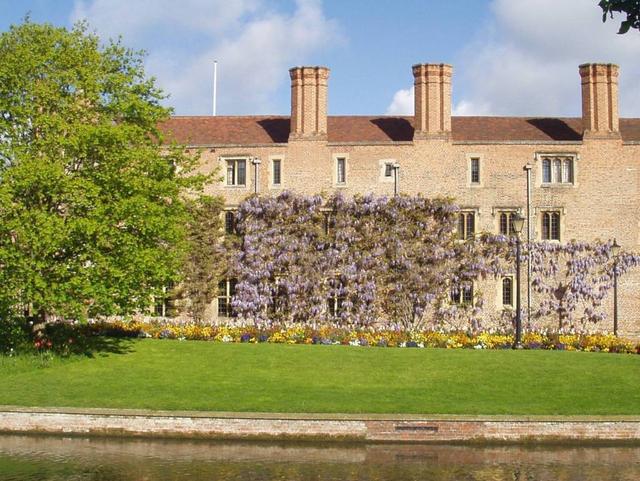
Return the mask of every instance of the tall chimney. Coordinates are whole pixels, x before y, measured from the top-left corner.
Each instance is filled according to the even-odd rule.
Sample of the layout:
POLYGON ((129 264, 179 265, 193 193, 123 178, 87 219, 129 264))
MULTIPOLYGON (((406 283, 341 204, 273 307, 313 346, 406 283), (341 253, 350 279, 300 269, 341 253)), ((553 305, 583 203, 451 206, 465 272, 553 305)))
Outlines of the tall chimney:
POLYGON ((414 140, 438 139, 447 140, 451 138, 451 88, 452 66, 447 64, 417 64, 412 67, 415 87, 414 100, 415 113, 414 126, 414 140))
POLYGON ((582 115, 584 134, 584 138, 619 138, 618 89, 618 66, 613 64, 581 64, 579 68, 582 90, 582 115))
POLYGON ((289 70, 291 81, 291 123, 289 140, 327 140, 327 86, 329 74, 329 68, 317 66, 318 67, 294 67, 289 70))

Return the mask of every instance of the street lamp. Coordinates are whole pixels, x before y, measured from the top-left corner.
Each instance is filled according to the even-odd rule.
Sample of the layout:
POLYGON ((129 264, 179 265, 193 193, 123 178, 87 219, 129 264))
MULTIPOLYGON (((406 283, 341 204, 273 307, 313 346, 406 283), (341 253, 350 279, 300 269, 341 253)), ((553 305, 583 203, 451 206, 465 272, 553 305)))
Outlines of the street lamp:
POLYGON ((394 162, 392 165, 393 170, 394 174, 394 195, 396 198, 399 194, 399 173, 400 165, 398 162, 394 162))
POLYGON ((524 224, 525 219, 520 214, 516 214, 512 219, 512 226, 516 236, 516 329, 515 338, 513 346, 513 349, 522 349, 522 330, 521 309, 520 286, 520 260, 521 242, 520 237, 524 224))
POLYGON ((258 168, 261 163, 260 159, 256 157, 254 157, 251 161, 254 167, 254 193, 257 194, 259 190, 259 185, 258 168))
POLYGON ((621 247, 614 238, 613 244, 611 246, 611 251, 613 255, 614 259, 613 275, 614 285, 613 283, 614 291, 614 311, 613 315, 614 327, 613 325, 614 336, 617 336, 618 330, 618 306, 617 283, 617 278, 618 256, 621 247))

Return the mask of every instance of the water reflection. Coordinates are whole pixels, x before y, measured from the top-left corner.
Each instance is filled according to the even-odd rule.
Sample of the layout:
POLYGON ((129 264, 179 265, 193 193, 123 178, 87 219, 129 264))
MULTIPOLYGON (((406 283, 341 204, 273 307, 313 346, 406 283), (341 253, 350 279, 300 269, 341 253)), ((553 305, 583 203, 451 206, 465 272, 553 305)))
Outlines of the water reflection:
POLYGON ((522 481, 635 481, 640 479, 640 447, 485 447, 397 445, 360 445, 218 442, 173 441, 21 436, 0 436, 0 481, 37 481, 84 480, 145 481, 188 479, 207 480, 253 480, 262 481, 281 480, 322 481, 345 480, 398 481, 425 480, 522 481))

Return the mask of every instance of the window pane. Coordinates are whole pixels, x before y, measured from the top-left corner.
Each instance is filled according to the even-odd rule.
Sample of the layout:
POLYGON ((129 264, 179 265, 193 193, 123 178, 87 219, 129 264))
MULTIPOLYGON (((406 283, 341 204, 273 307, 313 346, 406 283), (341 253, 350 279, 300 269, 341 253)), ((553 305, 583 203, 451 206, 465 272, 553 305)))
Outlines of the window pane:
POLYGON ((386 163, 385 166, 385 177, 392 177, 393 175, 393 165, 389 163, 386 163))
POLYGON ((281 182, 281 161, 279 160, 273 160, 273 184, 278 186, 281 182))
POLYGON ((235 231, 235 215, 233 212, 227 211, 225 214, 225 233, 228 234, 233 234, 235 231))
POLYGON ((508 214, 506 213, 501 213, 500 216, 500 233, 504 235, 509 235, 508 222, 508 214))
POLYGON ((551 239, 556 240, 560 240, 560 214, 557 212, 552 212, 554 213, 550 213, 551 227, 551 239))
POLYGON ((228 302, 228 298, 224 297, 219 297, 218 300, 218 316, 223 317, 230 317, 230 306, 228 302))
POLYGON ((549 240, 550 238, 550 213, 549 213, 544 212, 542 216, 542 239, 545 240, 549 240))
POLYGON ((553 164, 554 166, 554 182, 562 182, 562 164, 560 160, 554 160, 553 164))
POLYGON ((480 160, 476 158, 472 159, 471 160, 471 182, 474 183, 479 183, 480 181, 480 160))
POLYGON ((563 182, 568 183, 573 183, 573 162, 571 159, 567 159, 564 161, 563 176, 563 182))
POLYGON ((227 295, 226 286, 226 280, 223 280, 219 282, 218 287, 218 296, 225 296, 227 295))
POLYGON ((236 161, 237 165, 237 185, 245 185, 246 183, 246 161, 244 160, 238 160, 236 161))
POLYGON ((466 214, 466 238, 469 239, 474 237, 475 229, 475 217, 474 213, 470 212, 466 214))
POLYGON ((466 238, 465 233, 465 217, 464 213, 459 213, 458 220, 458 230, 457 234, 459 239, 464 239, 466 238))
POLYGON ((504 277, 502 283, 502 301, 503 305, 508 306, 513 306, 512 285, 512 279, 509 277, 504 277))
POLYGON ((234 185, 235 181, 235 162, 231 160, 227 160, 227 185, 234 185))
POLYGON ((543 162, 543 183, 550 183, 551 181, 551 161, 548 159, 544 159, 543 162))
POLYGON ((463 304, 468 305, 473 303, 473 285, 467 285, 463 287, 462 292, 462 300, 463 304))
POLYGON ((340 183, 345 183, 346 179, 346 159, 342 158, 338 158, 337 161, 337 182, 340 183))
POLYGON ((460 302, 460 292, 459 290, 452 287, 450 290, 450 299, 452 304, 459 304, 460 302))

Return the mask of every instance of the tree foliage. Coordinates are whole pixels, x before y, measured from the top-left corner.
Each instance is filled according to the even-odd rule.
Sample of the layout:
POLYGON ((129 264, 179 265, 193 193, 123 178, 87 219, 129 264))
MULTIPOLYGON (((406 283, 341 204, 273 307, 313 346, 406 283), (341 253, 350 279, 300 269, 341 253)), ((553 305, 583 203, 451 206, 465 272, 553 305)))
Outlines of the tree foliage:
POLYGON ((188 175, 197 159, 187 157, 180 148, 160 148, 161 137, 155 126, 170 113, 160 102, 165 96, 144 73, 141 54, 125 48, 119 41, 102 44, 81 22, 70 30, 27 21, 0 35, 0 302, 6 312, 24 312, 31 317, 82 318, 99 314, 121 314, 149 306, 150 296, 159 291, 180 269, 186 248, 185 232, 188 216, 182 197, 185 189, 197 188, 203 178, 188 175))
POLYGON ((184 276, 176 294, 183 300, 186 309, 195 321, 202 321, 205 317, 205 311, 212 301, 220 279, 224 279, 228 266, 227 253, 235 250, 236 239, 229 236, 223 238, 222 234, 223 228, 221 216, 223 205, 222 199, 216 197, 203 196, 188 201, 187 206, 190 217, 188 224, 188 255, 185 261, 183 272, 184 276))
POLYGON ((623 34, 627 33, 631 28, 640 30, 640 0, 600 0, 599 5, 603 12, 603 21, 604 23, 609 15, 612 19, 614 14, 615 13, 622 13, 626 14, 626 20, 621 21, 620 27, 618 33, 623 34))

